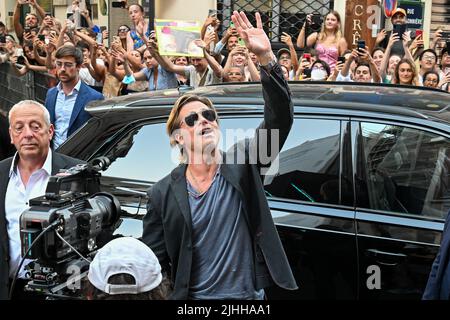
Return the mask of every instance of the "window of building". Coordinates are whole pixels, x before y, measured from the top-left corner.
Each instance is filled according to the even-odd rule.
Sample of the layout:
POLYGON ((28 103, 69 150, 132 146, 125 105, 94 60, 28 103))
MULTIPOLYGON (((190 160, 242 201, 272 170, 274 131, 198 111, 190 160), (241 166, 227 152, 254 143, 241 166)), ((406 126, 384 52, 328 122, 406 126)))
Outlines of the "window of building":
POLYGON ((324 15, 330 11, 334 6, 334 0, 241 0, 217 0, 217 7, 220 13, 219 17, 223 22, 223 26, 221 32, 225 32, 229 25, 231 15, 234 10, 245 11, 249 17, 250 21, 255 24, 254 14, 258 11, 261 15, 264 29, 268 35, 270 40, 274 42, 279 42, 282 31, 290 34, 295 40, 307 14, 314 13, 319 13, 324 15))

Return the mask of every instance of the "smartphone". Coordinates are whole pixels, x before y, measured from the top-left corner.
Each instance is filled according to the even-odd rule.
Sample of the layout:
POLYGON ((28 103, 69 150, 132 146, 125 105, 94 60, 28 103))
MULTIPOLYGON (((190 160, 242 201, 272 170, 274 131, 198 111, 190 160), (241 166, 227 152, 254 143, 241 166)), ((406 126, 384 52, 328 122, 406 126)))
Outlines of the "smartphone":
POLYGON ((444 40, 450 40, 450 32, 446 31, 442 31, 441 34, 441 38, 444 40))
POLYGON ((98 34, 97 32, 96 39, 97 44, 103 44, 103 36, 102 32, 99 32, 98 34))
POLYGON ((4 35, 0 35, 0 43, 6 43, 6 37, 4 35))
POLYGON ((45 35, 40 34, 39 36, 38 34, 38 38, 39 40, 44 42, 45 40, 45 35))
POLYGON ((22 56, 18 56, 17 59, 17 64, 19 64, 24 65, 25 63, 25 58, 22 56))
POLYGON ((100 31, 102 32, 108 29, 107 28, 106 26, 105 26, 100 26, 100 31))
POLYGON ((397 33, 400 39, 402 41, 403 33, 406 32, 406 24, 395 24, 393 27, 393 33, 397 33))
POLYGON ((31 30, 31 28, 27 26, 25 26, 24 29, 24 33, 29 33, 31 30))
POLYGON ((238 39, 238 43, 240 46, 244 46, 245 48, 245 43, 242 38, 239 37, 238 39))
POLYGON ((366 43, 365 45, 365 40, 360 39, 360 40, 357 41, 357 48, 358 52, 362 52, 361 48, 362 49, 365 49, 366 43))
POLYGON ((415 31, 415 36, 416 38, 422 36, 423 34, 423 30, 417 29, 415 31))
POLYGON ((346 60, 344 56, 339 56, 337 60, 337 61, 342 63, 343 64, 344 64, 346 60))
POLYGON ((306 79, 307 78, 311 78, 311 69, 309 68, 305 68, 307 69, 304 69, 303 73, 306 79))
POLYGON ((209 11, 208 16, 212 17, 213 16, 217 16, 218 12, 218 10, 213 9, 209 9, 209 11))
POLYGON ((111 6, 114 8, 125 8, 126 4, 124 1, 112 1, 111 6))
POLYGON ((311 62, 311 54, 309 53, 304 53, 303 56, 304 60, 305 59, 309 62, 311 62))
POLYGON ((313 14, 311 18, 311 20, 312 24, 317 26, 318 25, 320 26, 322 23, 322 19, 320 14, 313 14))

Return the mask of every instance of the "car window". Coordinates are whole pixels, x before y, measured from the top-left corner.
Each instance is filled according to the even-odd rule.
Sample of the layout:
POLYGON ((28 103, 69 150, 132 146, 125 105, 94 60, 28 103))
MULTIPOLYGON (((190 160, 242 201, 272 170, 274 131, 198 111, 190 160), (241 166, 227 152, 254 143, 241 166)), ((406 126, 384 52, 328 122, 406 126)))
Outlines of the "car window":
MULTIPOLYGON (((295 119, 289 136, 279 156, 279 172, 274 176, 267 176, 264 182, 267 196, 285 198, 310 202, 339 203, 339 150, 340 122, 332 120, 310 119, 295 119)), ((178 149, 170 147, 168 138, 165 132, 165 123, 154 123, 137 127, 126 134, 112 147, 106 156, 111 159, 111 165, 102 175, 155 182, 167 175, 174 168, 178 165, 178 149)), ((222 136, 220 148, 227 151, 233 144, 242 139, 254 137, 254 130, 263 119, 255 116, 242 118, 221 118, 220 123, 222 136)))
POLYGON ((358 193, 358 204, 362 207, 379 210, 441 218, 445 217, 450 207, 449 180, 449 155, 450 143, 449 139, 439 135, 418 129, 388 124, 368 123, 361 123, 361 141, 362 145, 358 170, 364 178, 358 193))
MULTIPOLYGON (((179 163, 179 152, 177 148, 170 148, 169 139, 166 133, 166 123, 152 123, 139 126, 133 129, 126 134, 110 149, 106 155, 111 161, 111 166, 102 174, 111 177, 121 177, 129 179, 157 182, 171 172, 179 163)), ((238 140, 254 136, 254 130, 260 123, 262 118, 225 118, 220 120, 220 124, 222 136, 220 149, 226 150, 238 140)))
MULTIPOLYGON (((339 187, 340 147, 340 121, 336 120, 308 119, 295 119, 289 136, 279 155, 279 172, 274 175, 269 175, 265 177, 264 183, 267 196, 277 197, 303 201, 336 204, 340 204, 339 187)), ((272 166, 277 165, 276 161, 272 166)))

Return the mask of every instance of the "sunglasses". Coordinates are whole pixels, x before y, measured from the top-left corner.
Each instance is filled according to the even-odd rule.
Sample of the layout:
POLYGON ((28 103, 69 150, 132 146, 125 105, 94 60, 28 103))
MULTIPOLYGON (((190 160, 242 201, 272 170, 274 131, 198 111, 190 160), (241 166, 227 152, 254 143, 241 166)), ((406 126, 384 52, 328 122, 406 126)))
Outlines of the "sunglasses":
POLYGON ((192 113, 185 117, 184 121, 189 127, 193 127, 198 120, 199 118, 199 113, 201 114, 203 118, 210 122, 212 122, 216 120, 217 119, 217 115, 215 111, 210 109, 206 109, 208 110, 202 110, 201 112, 197 113, 192 113))
POLYGON ((126 28, 119 28, 118 31, 121 32, 127 32, 130 30, 126 28))

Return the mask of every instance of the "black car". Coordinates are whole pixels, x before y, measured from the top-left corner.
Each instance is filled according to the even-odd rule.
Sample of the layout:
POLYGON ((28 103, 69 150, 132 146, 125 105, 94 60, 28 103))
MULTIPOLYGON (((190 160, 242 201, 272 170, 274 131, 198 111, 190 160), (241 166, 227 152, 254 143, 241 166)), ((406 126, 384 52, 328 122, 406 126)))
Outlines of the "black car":
MULTIPOLYGON (((295 119, 291 132, 279 156, 279 169, 266 176, 264 182, 270 207, 286 252, 299 285, 299 290, 290 292, 274 288, 268 291, 269 298, 318 299, 419 299, 424 289, 432 262, 438 250, 446 215, 450 207, 449 172, 450 132, 450 95, 436 90, 419 88, 376 85, 316 83, 290 83, 294 101, 295 119)), ((93 118, 62 145, 58 151, 87 161, 104 155, 113 162, 102 176, 103 189, 117 196, 128 214, 119 232, 126 235, 140 236, 146 205, 146 190, 178 164, 178 150, 170 148, 165 126, 171 108, 181 93, 177 90, 129 95, 87 106, 93 118)), ((191 92, 209 97, 219 111, 225 150, 240 138, 252 135, 263 116, 263 102, 260 84, 227 84, 200 88, 191 92)))

